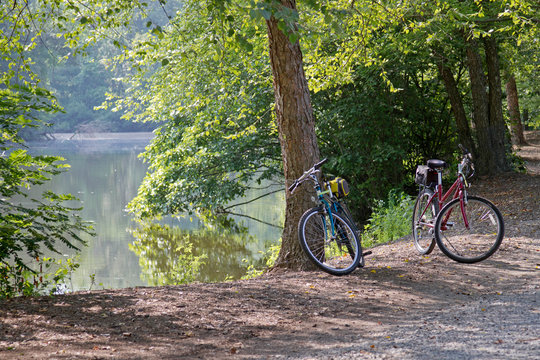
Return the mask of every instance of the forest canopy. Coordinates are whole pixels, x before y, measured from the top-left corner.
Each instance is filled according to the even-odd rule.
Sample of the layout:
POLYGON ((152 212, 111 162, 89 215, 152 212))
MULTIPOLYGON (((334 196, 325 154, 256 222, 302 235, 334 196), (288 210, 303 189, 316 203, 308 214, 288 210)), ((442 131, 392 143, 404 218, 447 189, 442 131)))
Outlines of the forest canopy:
MULTIPOLYGON (((429 157, 451 158, 459 141, 475 148, 489 146, 499 150, 498 160, 481 158, 486 151, 478 150, 482 172, 505 171, 511 168, 509 142, 504 124, 508 119, 506 104, 499 103, 501 118, 481 120, 490 113, 477 110, 478 105, 491 106, 488 94, 474 94, 475 79, 471 79, 471 59, 478 57, 486 86, 494 97, 504 84, 488 84, 490 59, 497 59, 498 65, 491 76, 508 79, 512 73, 520 82, 538 79, 538 56, 531 50, 538 48, 538 7, 531 2, 483 1, 392 2, 334 1, 326 2, 298 1, 298 29, 292 40, 299 40, 304 58, 305 73, 311 89, 316 132, 321 153, 330 159, 330 171, 345 177, 354 185, 353 206, 359 219, 367 219, 373 199, 382 199, 392 188, 406 188, 411 182, 412 169, 429 157), (484 136, 490 123, 502 125, 502 132, 492 138, 484 136), (516 62, 523 53, 531 54, 518 67, 516 62), (487 51, 496 45, 495 58, 487 51), (468 55, 467 48, 478 51, 468 55)), ((257 183, 270 179, 279 181, 281 172, 272 96, 272 75, 269 71, 265 19, 273 14, 272 1, 206 1, 185 1, 168 24, 134 40, 121 58, 137 71, 124 78, 128 96, 110 96, 109 103, 136 121, 164 121, 154 142, 145 155, 153 170, 145 180, 131 208, 142 215, 191 211, 227 214, 225 205, 257 183)), ((535 96, 527 97, 523 89, 520 98, 527 125, 534 127, 537 109, 535 96)))

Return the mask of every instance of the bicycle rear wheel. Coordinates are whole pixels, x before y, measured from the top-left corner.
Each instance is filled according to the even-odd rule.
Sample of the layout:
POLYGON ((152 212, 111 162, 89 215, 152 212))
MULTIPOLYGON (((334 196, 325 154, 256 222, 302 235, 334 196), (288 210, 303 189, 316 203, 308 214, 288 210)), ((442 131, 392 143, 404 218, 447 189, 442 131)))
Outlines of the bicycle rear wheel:
POLYGON ((434 236, 434 231, 435 221, 439 208, 438 198, 434 198, 428 209, 426 208, 433 193, 432 189, 426 188, 420 192, 416 200, 413 211, 412 222, 412 233, 415 247, 420 254, 425 255, 431 253, 434 248, 436 242, 434 236))
POLYGON ((467 196, 467 202, 463 204, 463 212, 460 199, 454 199, 445 205, 438 215, 435 225, 435 237, 438 245, 443 253, 455 261, 465 263, 475 263, 486 259, 492 255, 499 247, 502 241, 504 234, 504 223, 502 215, 495 205, 483 198, 475 196, 467 196))
POLYGON ((333 275, 346 275, 353 271, 358 265, 362 256, 360 241, 351 224, 343 217, 335 212, 331 213, 334 226, 334 234, 332 234, 332 225, 330 215, 321 207, 316 207, 306 211, 301 218, 299 224, 299 238, 302 248, 311 260, 321 269, 333 275))

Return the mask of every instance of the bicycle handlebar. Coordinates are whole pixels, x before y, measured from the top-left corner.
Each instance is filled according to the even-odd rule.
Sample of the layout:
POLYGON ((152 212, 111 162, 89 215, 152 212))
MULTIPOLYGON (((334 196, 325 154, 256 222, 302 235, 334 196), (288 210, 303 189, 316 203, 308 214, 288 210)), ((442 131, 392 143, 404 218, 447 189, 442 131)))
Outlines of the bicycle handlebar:
POLYGON ((328 160, 329 159, 325 158, 324 159, 314 165, 313 167, 315 170, 319 169, 322 165, 326 163, 328 160))
POLYGON ((301 183, 309 176, 315 172, 324 164, 329 160, 326 158, 313 165, 313 167, 304 172, 302 176, 295 180, 288 189, 291 192, 293 192, 297 186, 301 183))

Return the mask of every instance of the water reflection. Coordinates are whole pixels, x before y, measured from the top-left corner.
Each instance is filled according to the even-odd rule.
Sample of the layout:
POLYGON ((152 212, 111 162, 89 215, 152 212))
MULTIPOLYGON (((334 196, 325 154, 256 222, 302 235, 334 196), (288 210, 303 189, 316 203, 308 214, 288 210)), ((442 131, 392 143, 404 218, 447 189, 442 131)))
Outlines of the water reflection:
MULTIPOLYGON (((202 224, 195 218, 179 218, 169 219, 161 225, 138 225, 124 209, 134 196, 148 168, 137 156, 145 147, 144 141, 129 141, 123 139, 121 145, 115 140, 98 142, 94 138, 93 145, 80 140, 75 147, 62 143, 60 148, 52 143, 31 148, 34 153, 61 155, 72 168, 46 184, 46 189, 59 193, 70 193, 78 197, 83 203, 82 218, 95 223, 96 238, 85 237, 89 247, 83 248, 80 257, 81 266, 72 276, 74 290, 90 289, 92 274, 97 284, 102 283, 104 288, 118 288, 182 282, 188 274, 182 265, 200 259, 201 263, 194 276, 196 281, 221 281, 228 277, 239 278, 244 275, 246 265, 243 261, 255 262, 262 256, 260 252, 279 239, 282 230, 246 219, 244 224, 249 230, 249 234, 235 234, 202 229, 202 224), (187 255, 191 246, 191 255, 187 255)), ((281 224, 283 220, 283 193, 277 193, 245 206, 237 211, 276 224, 281 224)), ((44 189, 31 189, 33 193, 38 194, 44 189)), ((74 255, 67 249, 61 249, 65 254, 74 255)), ((251 194, 254 198, 260 194, 251 194)))
MULTIPOLYGON (((128 246, 139 258, 139 264, 142 271, 141 278, 150 285, 166 285, 187 283, 195 281, 208 282, 216 282, 223 281, 229 278, 239 278, 246 273, 246 264, 245 259, 255 262, 263 255, 258 251, 254 251, 252 245, 258 241, 247 233, 239 234, 208 229, 188 230, 155 223, 144 223, 132 232, 136 240, 128 246)), ((266 247, 261 243, 262 248, 266 247)))

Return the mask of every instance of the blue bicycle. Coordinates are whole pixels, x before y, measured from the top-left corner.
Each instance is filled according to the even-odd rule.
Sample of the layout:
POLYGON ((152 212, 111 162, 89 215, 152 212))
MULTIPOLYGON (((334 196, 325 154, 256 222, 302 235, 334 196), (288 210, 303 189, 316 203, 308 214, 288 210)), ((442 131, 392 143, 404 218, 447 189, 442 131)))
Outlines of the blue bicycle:
POLYGON ((324 159, 308 170, 289 187, 289 191, 293 192, 299 185, 308 180, 312 180, 317 196, 318 206, 311 208, 304 213, 299 221, 298 230, 300 244, 307 255, 319 268, 333 275, 345 275, 350 273, 358 267, 364 267, 364 256, 369 253, 363 254, 361 244, 359 232, 343 199, 349 192, 347 182, 341 178, 335 178, 320 182, 319 178, 320 168, 328 159, 324 159))

